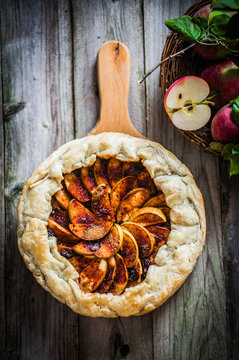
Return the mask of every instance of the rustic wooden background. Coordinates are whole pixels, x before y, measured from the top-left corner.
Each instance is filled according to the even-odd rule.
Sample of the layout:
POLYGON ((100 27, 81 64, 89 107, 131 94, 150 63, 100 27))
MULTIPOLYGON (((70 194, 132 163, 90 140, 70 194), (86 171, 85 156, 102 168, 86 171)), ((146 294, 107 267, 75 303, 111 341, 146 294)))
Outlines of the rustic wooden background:
POLYGON ((179 16, 192 4, 192 0, 7 0, 1 0, 1 70, 3 95, 0 99, 2 121, 0 126, 0 168, 1 208, 0 265, 0 359, 42 360, 75 359, 151 359, 170 360, 239 359, 239 204, 239 186, 238 177, 228 179, 227 164, 195 147, 180 134, 169 122, 164 112, 157 71, 142 85, 138 85, 137 81, 144 71, 159 61, 167 33, 164 20, 179 16), (96 58, 99 47, 107 40, 118 39, 129 47, 132 57, 131 93, 129 103, 131 119, 139 131, 162 144, 176 154, 191 170, 204 196, 207 218, 207 243, 194 271, 179 291, 159 309, 145 316, 114 319, 93 319, 79 316, 55 300, 37 284, 20 257, 16 241, 16 209, 18 198, 24 183, 38 165, 54 150, 67 141, 87 134, 95 125, 99 112, 96 73, 96 58))

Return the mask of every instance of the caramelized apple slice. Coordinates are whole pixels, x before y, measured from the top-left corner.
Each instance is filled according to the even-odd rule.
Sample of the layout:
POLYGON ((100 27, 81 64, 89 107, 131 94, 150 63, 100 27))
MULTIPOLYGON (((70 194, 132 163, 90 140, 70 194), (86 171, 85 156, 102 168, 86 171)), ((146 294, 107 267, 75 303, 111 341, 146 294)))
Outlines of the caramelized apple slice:
POLYGON ((100 244, 97 240, 96 242, 86 241, 81 241, 73 247, 73 250, 77 253, 84 256, 90 256, 94 255, 97 250, 99 249, 100 245, 100 244))
POLYGON ((136 188, 138 189, 134 189, 127 194, 120 203, 118 207, 117 214, 117 222, 119 223, 123 221, 127 221, 134 212, 141 208, 143 204, 147 201, 150 196, 150 190, 149 190, 145 188, 136 188))
POLYGON ((128 268, 128 280, 127 287, 130 287, 135 286, 141 282, 142 268, 141 262, 139 258, 137 262, 132 268, 128 268))
POLYGON ((135 212, 130 216, 129 221, 132 222, 140 224, 143 226, 151 225, 155 224, 162 223, 166 222, 166 217, 162 211, 162 210, 157 208, 151 207, 144 207, 135 212))
POLYGON ((89 192, 91 195, 97 187, 96 181, 95 180, 93 167, 84 167, 82 168, 81 169, 81 178, 82 182, 86 188, 89 192))
POLYGON ((64 245, 60 244, 62 245, 58 244, 60 245, 57 245, 58 252, 63 256, 68 259, 74 256, 75 255, 72 247, 64 245))
POLYGON ((153 207, 160 208, 166 206, 167 206, 165 199, 165 197, 163 193, 162 192, 148 200, 144 205, 144 207, 153 207))
POLYGON ((79 273, 80 273, 92 262, 93 258, 94 257, 85 257, 78 255, 79 256, 75 256, 69 259, 70 262, 75 268, 78 272, 79 273))
POLYGON ((170 231, 168 228, 157 225, 148 225, 150 226, 146 226, 146 229, 152 234, 156 237, 165 242, 166 242, 169 235, 170 231))
POLYGON ((94 222, 96 223, 86 224, 75 224, 77 225, 71 224, 69 226, 70 230, 77 236, 81 239, 88 241, 92 241, 100 239, 104 237, 110 230, 113 224, 112 222, 104 222, 106 223, 100 222, 94 222))
POLYGON ((97 289, 97 287, 101 284, 105 277, 107 269, 107 261, 103 259, 95 258, 90 263, 80 274, 79 277, 79 285, 82 291, 87 292, 91 292, 97 289))
POLYGON ((130 161, 132 162, 126 162, 123 164, 123 168, 122 175, 124 177, 128 176, 132 176, 137 177, 144 168, 142 164, 143 163, 136 162, 130 161))
POLYGON ((118 207, 120 202, 133 188, 134 183, 135 181, 135 177, 131 176, 126 176, 128 177, 125 177, 118 182, 112 190, 110 194, 110 198, 111 206, 115 212, 118 207))
POLYGON ((94 165, 94 172, 95 178, 97 185, 105 184, 107 191, 110 192, 111 190, 111 189, 107 176, 107 161, 103 159, 97 158, 94 165))
POLYGON ((73 197, 82 202, 86 202, 90 200, 90 196, 89 194, 83 185, 81 179, 73 173, 69 173, 71 174, 66 174, 64 177, 64 181, 67 189, 68 191, 73 197))
POLYGON ((121 253, 125 263, 126 267, 129 268, 133 267, 136 263, 138 259, 139 253, 138 246, 136 241, 132 234, 128 231, 124 229, 123 230, 123 240, 121 248, 121 253))
POLYGON ((64 188, 55 193, 55 198, 61 207, 67 210, 71 199, 66 190, 64 188))
POLYGON ((170 211, 171 209, 169 207, 165 206, 161 207, 160 206, 160 210, 163 212, 167 219, 169 219, 170 211))
POLYGON ((115 257, 116 263, 116 272, 113 283, 112 284, 109 290, 109 292, 114 294, 115 295, 119 295, 125 290, 128 280, 128 274, 126 266, 122 257, 117 253, 115 257))
POLYGON ((122 177, 122 162, 119 160, 115 158, 110 158, 107 168, 107 174, 109 182, 112 188, 116 185, 116 184, 122 177))
POLYGON ((157 192, 157 188, 154 182, 149 173, 145 168, 137 177, 134 186, 134 188, 142 188, 144 187, 148 189, 153 193, 155 193, 157 192))
POLYGON ((69 211, 69 217, 72 224, 88 224, 97 223, 101 222, 94 214, 78 201, 74 199, 70 201, 68 213, 69 211))
POLYGON ((151 253, 153 249, 154 241, 154 236, 150 234, 148 230, 142 226, 138 224, 131 222, 126 222, 121 226, 130 232, 132 234, 136 241, 138 245, 140 257, 145 258, 143 257, 148 257, 151 253))
POLYGON ((100 184, 93 193, 91 203, 91 207, 94 213, 100 220, 105 221, 114 221, 114 213, 110 203, 109 196, 109 194, 104 184, 100 184))
POLYGON ((54 220, 51 218, 49 218, 48 221, 48 229, 53 232, 53 233, 57 239, 67 240, 65 241, 68 242, 72 242, 76 243, 79 242, 79 239, 73 234, 68 230, 60 225, 54 220))
POLYGON ((112 284, 113 281, 115 276, 116 270, 116 262, 114 257, 112 257, 108 259, 107 270, 106 275, 103 281, 97 289, 97 292, 103 294, 103 293, 107 293, 112 284))
POLYGON ((100 248, 95 253, 96 256, 100 258, 108 258, 112 256, 118 251, 122 244, 123 238, 123 234, 122 230, 118 224, 115 224, 112 228, 110 232, 106 235, 104 239, 101 240, 100 244, 100 248))

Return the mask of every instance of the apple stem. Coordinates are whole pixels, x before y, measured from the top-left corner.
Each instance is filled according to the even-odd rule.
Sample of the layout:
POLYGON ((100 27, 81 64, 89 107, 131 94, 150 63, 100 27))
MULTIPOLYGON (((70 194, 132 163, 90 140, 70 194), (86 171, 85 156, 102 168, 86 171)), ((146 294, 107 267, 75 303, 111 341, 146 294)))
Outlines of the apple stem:
POLYGON ((138 84, 140 84, 150 75, 162 64, 167 61, 179 55, 184 53, 188 50, 196 45, 196 42, 192 44, 176 53, 172 55, 170 55, 166 58, 161 61, 148 72, 139 80, 138 79, 138 84))

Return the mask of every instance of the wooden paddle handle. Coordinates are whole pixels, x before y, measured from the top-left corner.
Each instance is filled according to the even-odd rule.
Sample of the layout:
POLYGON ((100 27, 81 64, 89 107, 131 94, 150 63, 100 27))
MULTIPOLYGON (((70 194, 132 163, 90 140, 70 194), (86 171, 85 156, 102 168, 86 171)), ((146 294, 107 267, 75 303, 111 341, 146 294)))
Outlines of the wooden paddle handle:
POLYGON ((98 84, 100 100, 100 117, 96 125, 90 134, 97 134, 103 132, 110 132, 108 131, 125 133, 139 137, 145 137, 136 130, 131 122, 128 111, 128 100, 130 80, 131 58, 129 50, 124 44, 117 41, 109 41, 101 47, 98 53, 97 67, 98 71, 98 84))

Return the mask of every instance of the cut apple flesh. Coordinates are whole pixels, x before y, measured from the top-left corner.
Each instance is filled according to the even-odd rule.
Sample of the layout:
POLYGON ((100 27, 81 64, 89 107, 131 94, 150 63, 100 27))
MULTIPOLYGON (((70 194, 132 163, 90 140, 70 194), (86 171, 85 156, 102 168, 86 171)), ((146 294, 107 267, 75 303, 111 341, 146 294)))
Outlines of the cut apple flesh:
POLYGON ((116 270, 116 262, 114 257, 110 257, 112 258, 108 259, 107 269, 105 277, 103 281, 97 289, 97 292, 101 294, 107 293, 111 286, 115 276, 116 270))
POLYGON ((138 224, 131 222, 127 222, 123 224, 122 223, 122 227, 129 231, 133 236, 135 239, 138 245, 140 257, 145 258, 143 257, 148 257, 151 253, 153 249, 154 241, 154 237, 142 226, 138 224))
POLYGON ((81 178, 82 182, 86 188, 89 192, 91 195, 96 188, 97 188, 97 184, 95 180, 93 168, 91 167, 82 167, 81 170, 80 175, 81 173, 81 178))
POLYGON ((122 162, 117 159, 113 158, 111 158, 108 163, 107 170, 108 179, 111 186, 113 188, 117 183, 119 181, 122 179, 122 162))
POLYGON ((129 192, 123 199, 120 203, 118 207, 117 214, 117 222, 119 223, 124 222, 128 220, 132 214, 142 207, 143 204, 147 201, 150 196, 151 193, 149 189, 143 188, 138 188, 129 192))
POLYGON ((117 253, 115 257, 116 263, 116 272, 113 283, 109 290, 109 292, 114 294, 115 295, 119 295, 125 290, 128 280, 128 274, 126 266, 122 257, 118 254, 117 253))
POLYGON ((112 228, 110 232, 106 235, 104 239, 101 240, 100 244, 100 248, 95 253, 96 256, 100 258, 108 258, 112 256, 118 251, 121 246, 123 238, 123 234, 121 229, 119 225, 115 224, 112 228))
POLYGON ((114 213, 110 203, 109 196, 109 194, 104 184, 100 185, 99 185, 93 193, 91 203, 91 207, 94 213, 100 220, 105 221, 114 221, 114 213))
POLYGON ((139 258, 135 265, 131 268, 128 268, 128 280, 127 287, 130 287, 135 286, 141 282, 142 268, 141 262, 139 258))
POLYGON ((115 185, 110 194, 110 199, 111 205, 114 211, 116 211, 121 201, 133 188, 136 178, 132 176, 127 176, 122 179, 115 185))
POLYGON ((86 202, 90 200, 90 196, 89 194, 83 185, 81 179, 73 173, 69 173, 71 174, 66 174, 64 177, 64 181, 67 189, 68 191, 73 197, 82 202, 86 202))
POLYGON ((101 284, 105 277, 107 269, 107 261, 103 259, 95 258, 90 263, 79 275, 79 285, 83 292, 91 292, 97 289, 97 287, 101 284))
POLYGON ((133 213, 129 219, 130 223, 131 222, 137 223, 143 226, 151 225, 155 224, 162 223, 166 222, 166 217, 162 211, 162 210, 157 208, 151 207, 144 207, 133 213))
POLYGON ((123 240, 121 248, 120 247, 122 257, 123 257, 126 267, 129 268, 134 266, 138 260, 139 252, 137 243, 135 239, 131 233, 125 229, 123 229, 123 240))
POLYGON ((187 76, 180 79, 173 83, 167 91, 165 96, 164 101, 165 108, 170 118, 176 127, 183 130, 187 131, 191 131, 196 130, 204 126, 209 120, 211 116, 211 110, 207 103, 203 103, 206 99, 209 94, 210 89, 206 81, 198 77, 194 76, 187 76))
POLYGON ((147 170, 145 169, 138 175, 134 184, 134 188, 145 188, 149 189, 152 193, 156 193, 157 192, 157 188, 155 184, 147 170))
POLYGON ((66 190, 64 189, 63 189, 59 190, 59 191, 55 193, 55 198, 61 207, 62 207, 67 210, 71 199, 68 194, 66 190))
POLYGON ((108 180, 107 175, 107 164, 106 160, 97 158, 94 165, 94 172, 95 178, 97 185, 105 184, 103 185, 105 185, 108 192, 109 192, 111 191, 111 187, 108 180))
POLYGON ((71 224, 69 226, 70 230, 79 238, 84 240, 91 241, 97 240, 103 238, 110 230, 113 224, 110 222, 105 223, 101 222, 96 223, 95 221, 95 223, 87 224, 75 224, 77 225, 71 224))
POLYGON ((73 248, 74 251, 79 254, 85 256, 90 256, 94 255, 96 251, 100 248, 100 245, 98 241, 94 242, 90 241, 81 241, 80 243, 76 244, 73 248))

